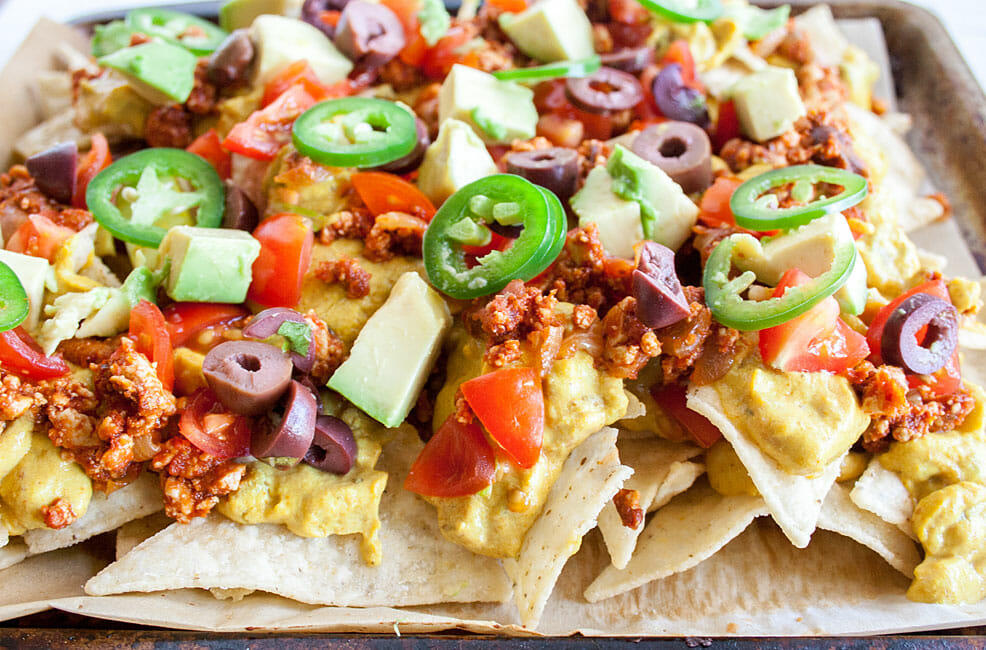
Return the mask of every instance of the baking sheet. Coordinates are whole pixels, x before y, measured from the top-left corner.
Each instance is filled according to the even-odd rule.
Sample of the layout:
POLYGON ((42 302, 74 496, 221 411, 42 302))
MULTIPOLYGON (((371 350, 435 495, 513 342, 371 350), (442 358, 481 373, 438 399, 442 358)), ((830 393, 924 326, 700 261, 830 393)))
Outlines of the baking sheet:
MULTIPOLYGON (((692 570, 601 603, 585 604, 581 591, 608 561, 597 532, 590 533, 577 557, 569 563, 546 610, 539 634, 673 635, 680 636, 870 634, 986 624, 986 604, 960 607, 913 604, 903 597, 908 582, 872 552, 831 533, 819 531, 807 549, 795 550, 769 521, 760 521, 711 559, 692 570)), ((206 592, 189 591, 94 598, 83 595, 82 583, 110 561, 97 545, 86 545, 30 559, 1 573, 0 621, 52 608, 112 620, 190 630, 272 632, 433 632, 449 628, 492 633, 529 634, 527 630, 494 622, 516 621, 513 605, 444 605, 403 609, 375 608, 371 609, 315 607, 268 595, 253 595, 236 604, 216 600, 206 592)), ((16 136, 37 121, 31 87, 36 69, 49 63, 59 42, 82 42, 81 34, 60 25, 42 20, 0 76, 5 91, 0 101, 6 119, 0 130, 0 152, 5 153, 16 136)), ((954 221, 934 227, 939 251, 946 253, 952 272, 979 274, 954 221)), ((933 242, 921 236, 920 244, 931 250, 933 242)), ((971 362, 976 369, 985 367, 982 358, 971 362)))

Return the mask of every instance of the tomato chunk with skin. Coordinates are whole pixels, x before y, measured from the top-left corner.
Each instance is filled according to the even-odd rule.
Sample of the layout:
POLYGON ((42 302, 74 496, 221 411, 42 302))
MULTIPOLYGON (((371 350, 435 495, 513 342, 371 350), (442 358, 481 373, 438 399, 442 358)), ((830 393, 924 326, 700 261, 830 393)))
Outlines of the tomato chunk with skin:
POLYGON ((458 422, 453 414, 442 425, 428 442, 411 467, 404 485, 405 489, 424 496, 453 498, 472 495, 484 489, 492 483, 495 472, 495 452, 477 423, 463 424, 458 422))
POLYGON ((280 213, 263 220, 252 234, 261 243, 261 250, 252 268, 252 281, 248 294, 249 299, 268 307, 294 307, 300 298, 302 282, 311 262, 311 253, 314 241, 314 235, 305 218, 292 213, 280 213))
POLYGON ((300 85, 294 85, 285 91, 269 105, 251 114, 247 120, 234 126, 222 143, 222 147, 229 151, 251 158, 261 160, 272 160, 284 144, 290 143, 292 126, 297 117, 317 101, 300 85))
POLYGON ((51 262, 59 248, 70 238, 77 233, 73 229, 57 224, 47 216, 42 213, 28 215, 26 219, 11 236, 5 247, 10 251, 47 259, 51 262))
POLYGON ((539 459, 543 441, 544 421, 544 399, 539 378, 534 369, 523 367, 501 369, 464 382, 460 388, 467 402, 490 435, 514 462, 522 468, 529 468, 535 465, 539 459))
POLYGON ((212 456, 224 460, 249 454, 251 431, 249 418, 236 415, 227 411, 212 391, 206 388, 201 388, 191 397, 179 420, 179 432, 200 450, 212 456))
POLYGON ((0 333, 0 367, 23 377, 34 380, 52 379, 70 373, 70 367, 60 355, 46 356, 30 335, 21 326, 0 333))
POLYGON ((429 222, 437 210, 432 203, 417 187, 396 175, 384 172, 371 172, 354 172, 350 180, 363 202, 374 216, 393 211, 404 212, 421 218, 429 222))
POLYGON ((216 130, 212 128, 191 143, 186 150, 200 156, 211 164, 216 170, 222 180, 229 180, 231 173, 231 154, 222 147, 222 142, 216 130))
POLYGON ((137 351, 147 357, 155 366, 158 377, 166 389, 171 390, 174 383, 173 348, 171 339, 164 316, 156 305, 146 300, 141 300, 131 311, 130 317, 129 336, 134 339, 137 351))
POLYGON ((673 383, 654 388, 652 395, 657 403, 682 426, 694 441, 700 446, 707 449, 712 447, 721 437, 721 433, 717 427, 704 416, 687 407, 687 401, 686 386, 673 383))
POLYGON ((249 311, 242 306, 229 304, 180 302, 168 305, 163 311, 164 319, 174 347, 183 345, 204 329, 212 326, 229 322, 249 315, 249 311))
MULTIPOLYGON (((868 356, 869 352, 865 337, 851 329, 840 317, 839 305, 834 297, 827 297, 807 312, 789 321, 759 332, 759 347, 764 363, 781 370, 810 372, 823 371, 838 373, 846 371, 868 356)), ((774 298, 782 296, 789 287, 799 286, 811 281, 810 277, 797 269, 788 269, 773 293, 774 298)))
POLYGON ((106 137, 100 131, 92 134, 90 151, 82 157, 77 168, 76 177, 76 188, 71 201, 75 208, 86 209, 86 192, 90 181, 101 171, 110 165, 112 161, 112 157, 106 137))

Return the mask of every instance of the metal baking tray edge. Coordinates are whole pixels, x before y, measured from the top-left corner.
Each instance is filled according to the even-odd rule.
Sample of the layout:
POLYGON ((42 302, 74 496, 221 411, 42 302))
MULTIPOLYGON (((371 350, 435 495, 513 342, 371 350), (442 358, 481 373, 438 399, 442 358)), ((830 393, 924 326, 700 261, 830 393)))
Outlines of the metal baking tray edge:
MULTIPOLYGON (((914 126, 907 140, 930 175, 934 187, 948 197, 963 235, 981 269, 986 269, 986 96, 940 20, 929 11, 898 0, 827 0, 837 18, 878 18, 885 33, 900 109, 912 116, 914 126)), ((507 643, 516 648, 538 648, 548 645, 559 649, 636 647, 677 648, 713 647, 724 650, 770 647, 786 650, 797 648, 841 648, 906 649, 933 646, 980 649, 986 647, 986 627, 952 630, 946 635, 935 633, 858 638, 776 638, 769 640, 749 638, 629 639, 504 639, 455 633, 401 637, 349 637, 345 635, 270 635, 232 634, 224 635, 139 628, 50 611, 0 624, 0 648, 29 649, 82 646, 91 647, 245 648, 291 650, 317 646, 348 649, 448 647, 498 648, 507 643)), ((169 3, 170 7, 214 17, 220 2, 169 3)), ((80 16, 71 22, 83 27, 122 16, 120 11, 80 16)), ((818 3, 814 0, 786 0, 797 11, 818 3)), ((757 0, 757 4, 768 7, 785 3, 774 0, 757 0)))

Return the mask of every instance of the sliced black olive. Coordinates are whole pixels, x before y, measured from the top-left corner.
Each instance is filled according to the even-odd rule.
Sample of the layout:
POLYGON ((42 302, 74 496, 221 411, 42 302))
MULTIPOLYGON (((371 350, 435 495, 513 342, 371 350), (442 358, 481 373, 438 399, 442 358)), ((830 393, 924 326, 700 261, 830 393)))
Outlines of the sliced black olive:
POLYGON ((657 329, 671 325, 689 316, 690 308, 675 270, 675 253, 669 248, 656 242, 646 241, 641 249, 635 269, 632 274, 632 294, 637 302, 637 317, 647 327, 657 329))
POLYGON ((558 147, 522 152, 514 152, 507 155, 506 159, 507 171, 522 177, 553 192, 564 202, 575 193, 577 187, 579 164, 577 152, 573 149, 558 147))
POLYGON ((257 209, 244 192, 228 179, 225 183, 225 209, 222 224, 224 228, 241 230, 252 232, 257 226, 259 222, 259 217, 257 209))
POLYGON ((336 28, 333 41, 337 48, 353 61, 358 61, 369 67, 381 66, 396 56, 404 46, 406 41, 402 24, 394 12, 382 4, 371 3, 363 0, 351 0, 343 10, 336 28))
POLYGON ((275 346, 257 341, 227 341, 213 348, 207 353, 203 362, 203 374, 208 384, 222 404, 232 412, 242 415, 257 415, 269 411, 284 393, 290 383, 293 365, 290 357, 275 346))
POLYGON ((711 142, 705 131, 696 125, 688 122, 672 121, 649 126, 634 139, 631 148, 634 153, 661 168, 687 193, 703 191, 711 185, 713 180, 711 162, 711 142))
POLYGON ((317 413, 317 404, 314 396, 308 388, 296 381, 291 381, 283 403, 283 412, 280 416, 273 414, 263 419, 254 427, 251 443, 251 455, 266 461, 277 468, 290 468, 300 463, 308 451, 314 438, 317 413))
POLYGON ((415 117, 415 124, 417 139, 414 149, 408 154, 398 159, 379 167, 380 170, 396 174, 406 174, 418 168, 431 141, 427 126, 421 118, 415 117))
POLYGON ((207 71, 210 80, 220 88, 227 87, 246 79, 248 69, 253 61, 255 50, 246 28, 234 30, 209 57, 207 71))
POLYGON ((38 189, 46 195, 61 203, 70 204, 75 191, 76 183, 76 170, 78 154, 78 149, 75 142, 64 142, 28 158, 25 163, 29 173, 33 176, 38 189))
POLYGON ((616 69, 633 74, 639 74, 649 65, 654 62, 654 48, 647 46, 626 48, 603 54, 600 54, 600 59, 603 66, 616 69))
POLYGON ((881 341, 881 353, 884 361, 899 366, 911 374, 931 374, 943 367, 953 355, 958 343, 958 327, 956 310, 949 302, 925 293, 917 293, 904 300, 893 312, 886 322, 881 341), (919 331, 927 326, 923 343, 919 343, 917 337, 919 331))
POLYGON ((570 102, 579 108, 594 113, 607 113, 629 109, 638 104, 643 97, 643 90, 638 80, 631 74, 608 67, 602 67, 588 77, 567 79, 565 83, 566 95, 570 102))
POLYGON ((680 63, 666 65, 655 78, 652 87, 654 98, 662 114, 670 119, 696 124, 704 128, 710 124, 705 97, 701 92, 685 84, 682 75, 682 69, 680 63))
POLYGON ((321 19, 325 11, 342 11, 350 0, 305 0, 301 12, 301 20, 314 26, 324 33, 331 39, 334 37, 335 27, 321 19))
POLYGON ((307 464, 323 471, 341 475, 348 473, 354 465, 358 451, 356 442, 351 428, 343 421, 338 418, 327 415, 321 415, 316 418, 314 439, 303 460, 307 464))

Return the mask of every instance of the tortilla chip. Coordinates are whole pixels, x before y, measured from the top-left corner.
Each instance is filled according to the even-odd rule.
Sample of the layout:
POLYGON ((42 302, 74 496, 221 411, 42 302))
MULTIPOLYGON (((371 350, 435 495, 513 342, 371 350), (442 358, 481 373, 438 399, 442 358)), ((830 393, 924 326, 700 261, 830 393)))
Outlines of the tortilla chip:
MULTIPOLYGON (((623 489, 637 490, 639 507, 646 513, 668 502, 675 495, 688 489, 698 474, 681 471, 685 465, 696 465, 686 461, 702 452, 697 446, 676 443, 652 436, 644 439, 619 440, 618 447, 621 462, 634 470, 633 475, 624 483, 623 489), (655 499, 659 493, 663 501, 655 506, 655 499), (691 481, 685 480, 690 475, 691 481)), ((608 501, 599 515, 598 524, 614 566, 624 568, 630 559, 639 536, 643 529, 643 521, 637 529, 624 526, 613 502, 608 501)))
POLYGON ((634 470, 621 465, 616 445, 617 430, 607 427, 592 435, 571 453, 549 494, 541 514, 526 535, 518 558, 504 560, 504 567, 514 583, 514 598, 523 626, 535 628, 567 560, 579 550, 584 535, 595 526, 599 513, 613 497, 634 470))
POLYGON ((609 566, 589 585, 584 594, 588 601, 595 602, 629 591, 652 581, 691 569, 713 555, 730 541, 742 533, 756 517, 766 515, 768 511, 762 498, 749 496, 724 496, 717 493, 703 480, 659 510, 648 523, 638 541, 636 551, 624 570, 609 566))
POLYGON ((915 505, 907 489, 897 474, 883 467, 877 458, 872 458, 865 472, 857 480, 850 493, 850 498, 856 506, 877 516, 882 520, 899 528, 911 537, 916 539, 911 526, 911 519, 915 505))
POLYGON ((772 459, 735 427, 725 414, 718 393, 710 386, 689 388, 687 398, 687 406, 709 419, 732 445, 764 500, 771 515, 795 547, 802 548, 807 546, 814 531, 825 497, 839 475, 842 456, 830 463, 818 476, 809 477, 787 473, 772 459))
POLYGON ((149 516, 123 524, 116 532, 116 541, 115 545, 116 553, 115 558, 119 559, 141 543, 175 522, 161 511, 149 516))
POLYGON ((857 506, 850 497, 850 488, 841 484, 837 484, 829 491, 818 521, 819 527, 848 537, 871 549, 885 559, 889 564, 909 578, 913 578, 914 568, 922 561, 916 543, 898 527, 883 520, 876 515, 857 506))
POLYGON ((146 471, 137 480, 107 496, 98 492, 94 493, 85 515, 68 527, 57 530, 44 528, 27 531, 23 536, 31 555, 34 555, 74 545, 97 535, 114 530, 125 523, 138 519, 161 510, 163 506, 163 500, 157 477, 146 471))
POLYGON ((26 545, 22 541, 14 539, 10 541, 2 547, 0 547, 0 571, 20 562, 28 557, 28 550, 26 545))
POLYGON ((958 340, 961 347, 968 350, 986 350, 986 323, 981 322, 968 317, 960 317, 959 322, 958 340))
POLYGON ((135 591, 157 591, 188 588, 213 589, 251 589, 269 592, 306 603, 345 606, 406 606, 443 602, 504 601, 510 597, 510 583, 496 559, 475 555, 441 536, 433 508, 401 486, 407 471, 423 446, 413 429, 403 427, 401 436, 386 447, 378 465, 391 474, 380 505, 382 564, 371 568, 362 561, 359 536, 353 535, 303 539, 277 524, 241 525, 216 515, 186 525, 174 524, 142 543, 86 583, 88 594, 103 595, 135 591))
POLYGON ((4 547, 8 544, 9 540, 9 534, 7 528, 2 524, 0 524, 0 548, 4 547))
POLYGON ((676 496, 688 490, 701 475, 705 473, 705 465, 701 463, 683 461, 673 463, 669 469, 667 477, 658 490, 647 512, 653 512, 667 504, 676 496))

